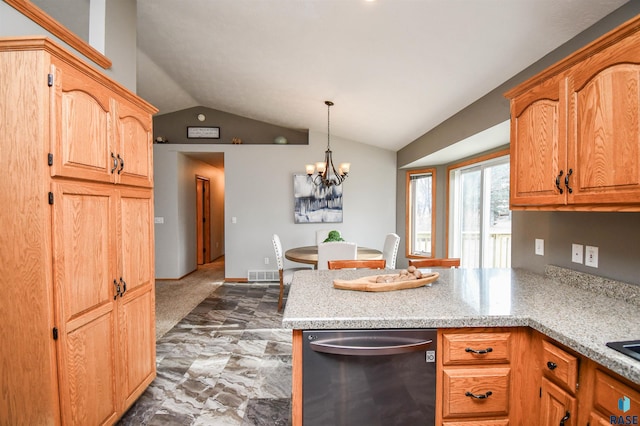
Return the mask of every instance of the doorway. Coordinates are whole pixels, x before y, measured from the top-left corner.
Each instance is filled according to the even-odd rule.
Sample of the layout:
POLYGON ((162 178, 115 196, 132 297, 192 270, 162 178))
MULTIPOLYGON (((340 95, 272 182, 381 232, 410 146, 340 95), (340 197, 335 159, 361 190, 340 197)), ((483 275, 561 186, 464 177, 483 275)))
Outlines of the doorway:
POLYGON ((196 209, 197 215, 196 219, 197 231, 197 264, 200 265, 211 262, 211 235, 210 200, 210 182, 208 178, 200 176, 196 176, 196 209))

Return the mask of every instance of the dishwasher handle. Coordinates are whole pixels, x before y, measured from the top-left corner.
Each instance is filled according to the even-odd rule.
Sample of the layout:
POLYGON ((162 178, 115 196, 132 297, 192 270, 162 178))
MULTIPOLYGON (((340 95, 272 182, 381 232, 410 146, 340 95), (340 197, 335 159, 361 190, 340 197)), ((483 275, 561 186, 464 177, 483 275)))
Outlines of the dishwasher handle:
POLYGON ((380 337, 359 337, 355 338, 345 337, 320 339, 309 342, 310 347, 313 351, 322 353, 353 356, 371 356, 392 355, 422 351, 427 349, 432 346, 434 340, 429 340, 410 338, 401 338, 395 337, 384 336, 380 337))

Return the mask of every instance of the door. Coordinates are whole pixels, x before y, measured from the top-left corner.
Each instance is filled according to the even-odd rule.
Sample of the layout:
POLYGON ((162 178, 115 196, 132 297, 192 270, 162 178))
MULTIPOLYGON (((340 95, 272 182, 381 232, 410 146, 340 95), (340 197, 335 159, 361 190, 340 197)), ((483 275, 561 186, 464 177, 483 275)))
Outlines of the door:
POLYGON ((153 255, 154 240, 153 235, 153 208, 152 189, 119 188, 118 193, 118 232, 119 272, 117 276, 121 291, 118 297, 118 316, 119 350, 117 359, 121 382, 119 395, 124 404, 123 410, 129 407, 155 377, 155 333, 154 310, 155 309, 153 255))
POLYGON ((210 239, 211 226, 210 217, 210 182, 208 178, 196 176, 196 208, 197 216, 196 220, 197 230, 197 261, 198 265, 209 263, 211 260, 210 239))
POLYGON ((116 156, 118 161, 117 176, 117 182, 125 184, 147 187, 151 187, 153 175, 152 162, 152 124, 149 114, 130 103, 120 102, 116 104, 113 100, 114 104, 112 108, 115 113, 115 132, 119 140, 116 156))
POLYGON ((576 424, 577 416, 577 403, 575 398, 565 391, 545 378, 542 378, 541 401, 540 426, 571 426, 576 424))
POLYGON ((566 80, 563 74, 550 79, 511 101, 511 206, 566 204, 566 199, 563 180, 567 173, 566 166, 566 80))
POLYGON ((54 223, 54 273, 56 309, 59 335, 57 339, 60 391, 62 423, 68 425, 90 425, 111 424, 116 420, 118 408, 117 396, 116 353, 116 312, 114 279, 116 262, 115 241, 116 201, 115 192, 108 186, 97 184, 53 183, 54 199, 53 209, 54 223))

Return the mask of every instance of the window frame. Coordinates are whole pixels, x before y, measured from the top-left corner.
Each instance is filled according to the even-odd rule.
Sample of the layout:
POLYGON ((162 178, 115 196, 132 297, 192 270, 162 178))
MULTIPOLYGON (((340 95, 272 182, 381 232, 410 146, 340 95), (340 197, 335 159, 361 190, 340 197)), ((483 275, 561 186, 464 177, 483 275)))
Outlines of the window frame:
POLYGON ((405 256, 409 259, 434 258, 436 246, 436 193, 436 167, 425 168, 409 170, 406 172, 405 187, 405 256), (417 175, 426 175, 431 174, 432 185, 431 194, 431 252, 430 256, 423 256, 412 253, 412 223, 411 219, 413 215, 411 191, 410 189, 412 176, 417 175))
POLYGON ((450 256, 449 248, 450 238, 449 234, 451 215, 451 207, 452 203, 451 196, 451 171, 456 169, 467 168, 502 157, 510 156, 510 147, 504 149, 475 157, 447 166, 446 193, 446 211, 445 234, 445 258, 450 256))

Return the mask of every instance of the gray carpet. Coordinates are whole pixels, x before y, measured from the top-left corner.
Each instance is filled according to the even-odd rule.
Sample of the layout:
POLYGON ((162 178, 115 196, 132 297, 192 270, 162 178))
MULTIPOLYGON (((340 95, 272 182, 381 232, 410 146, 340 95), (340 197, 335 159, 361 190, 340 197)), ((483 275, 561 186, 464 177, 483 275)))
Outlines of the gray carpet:
POLYGON ((182 319, 222 284, 224 280, 224 256, 211 263, 199 266, 198 270, 179 280, 156 280, 156 339, 162 337, 182 319))

